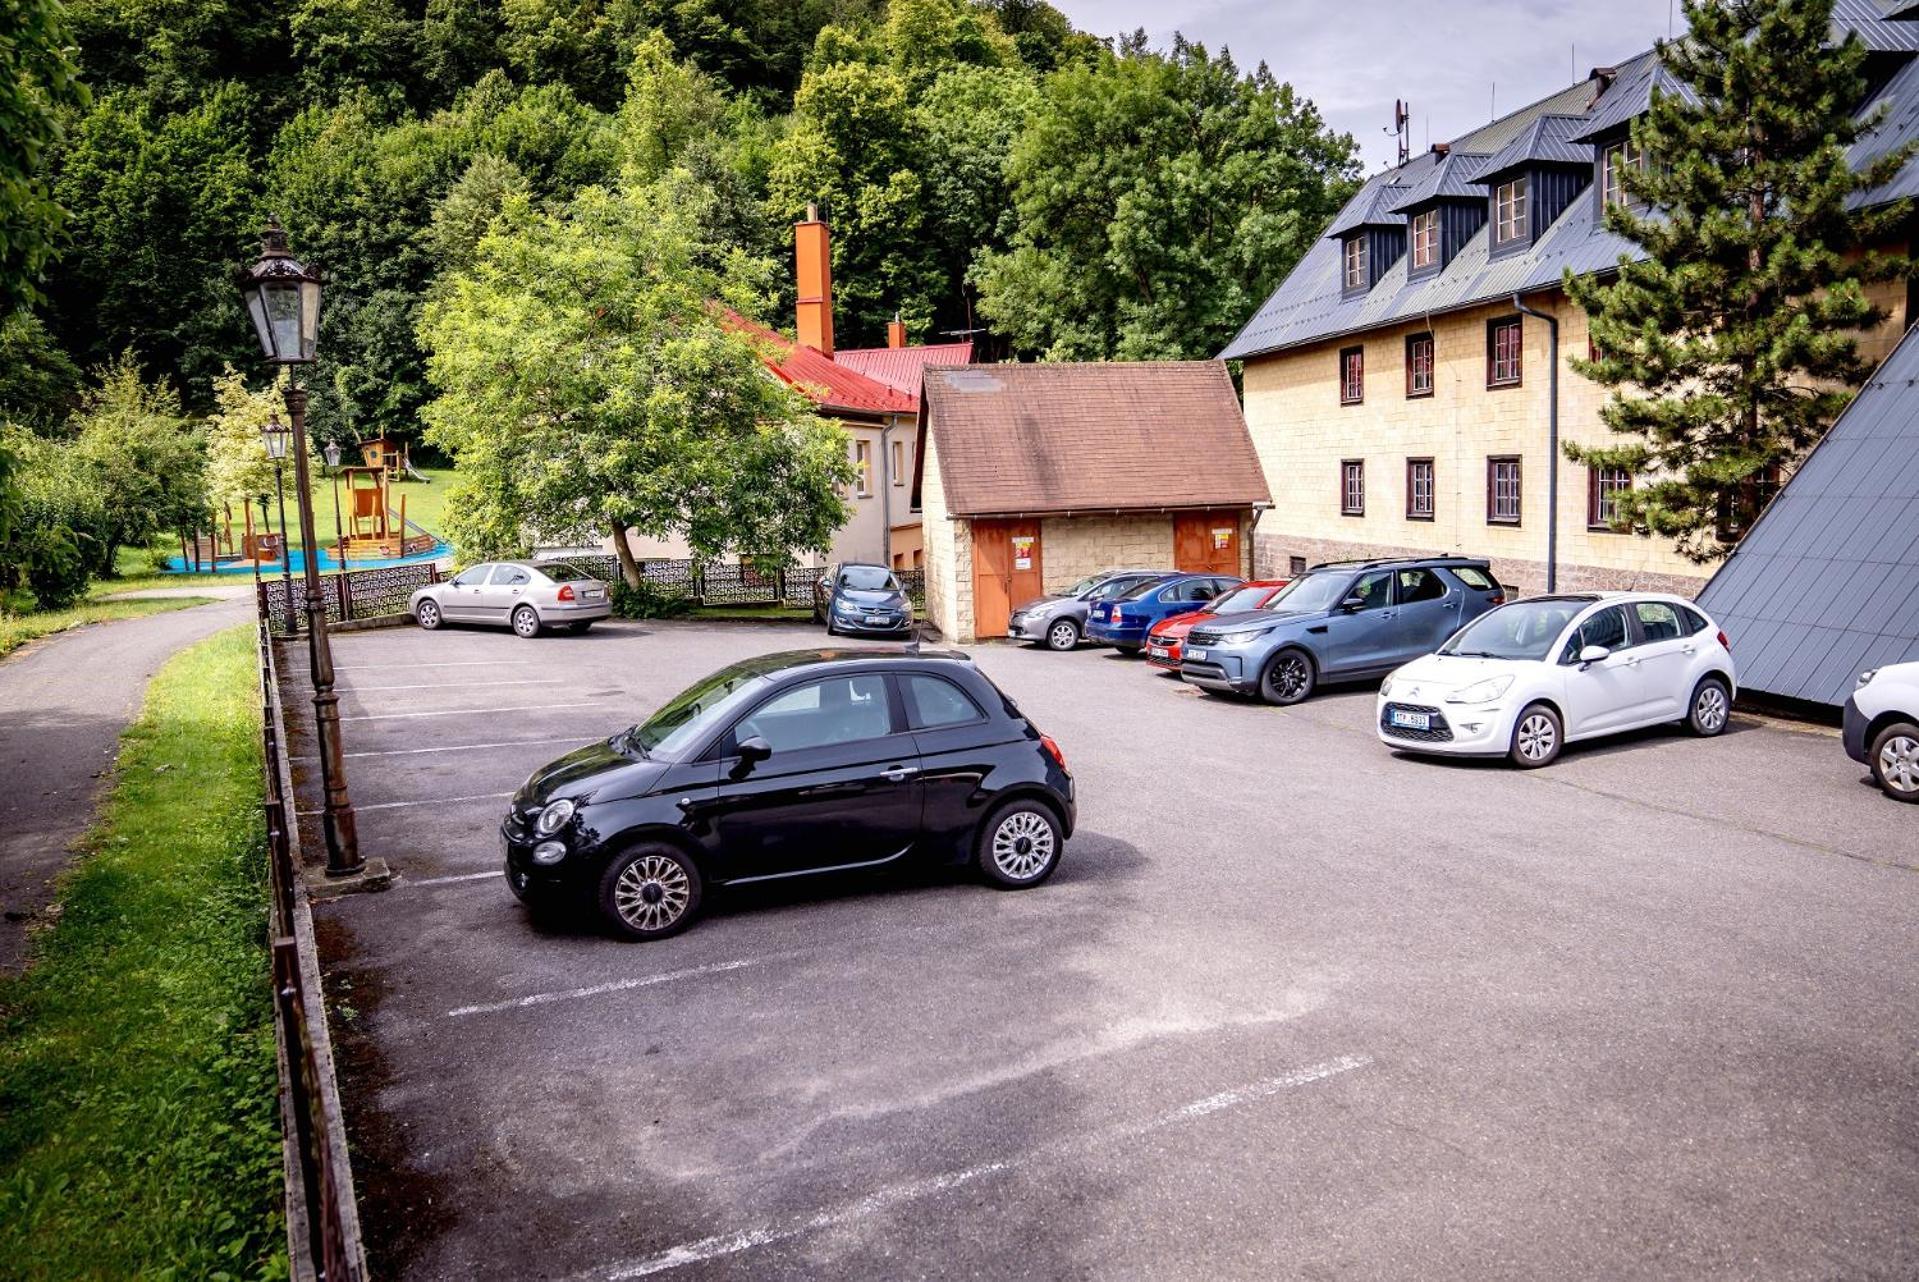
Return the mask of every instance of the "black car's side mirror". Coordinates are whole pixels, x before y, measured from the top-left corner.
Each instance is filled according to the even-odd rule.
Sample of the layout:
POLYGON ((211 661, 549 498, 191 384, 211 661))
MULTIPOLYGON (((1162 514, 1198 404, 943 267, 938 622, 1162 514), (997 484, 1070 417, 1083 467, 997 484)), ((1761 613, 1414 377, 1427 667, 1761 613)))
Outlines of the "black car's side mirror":
POLYGON ((771 757, 773 751, 772 745, 763 737, 756 735, 740 741, 737 746, 738 755, 743 762, 756 763, 771 757))

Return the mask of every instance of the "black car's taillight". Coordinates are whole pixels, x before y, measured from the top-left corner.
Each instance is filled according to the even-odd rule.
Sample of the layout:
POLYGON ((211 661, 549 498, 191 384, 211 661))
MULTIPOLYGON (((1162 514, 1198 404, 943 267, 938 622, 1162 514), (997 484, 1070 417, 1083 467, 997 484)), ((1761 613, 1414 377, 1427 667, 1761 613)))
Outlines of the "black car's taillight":
POLYGON ((1062 770, 1066 770, 1066 762, 1061 748, 1051 736, 1043 734, 1039 737, 1042 749, 1055 763, 1062 770))

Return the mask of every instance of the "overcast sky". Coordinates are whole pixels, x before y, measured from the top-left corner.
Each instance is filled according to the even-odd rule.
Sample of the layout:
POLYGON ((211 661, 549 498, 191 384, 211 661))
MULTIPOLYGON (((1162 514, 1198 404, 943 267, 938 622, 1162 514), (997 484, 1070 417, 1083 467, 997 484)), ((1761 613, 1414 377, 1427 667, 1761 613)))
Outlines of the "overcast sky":
POLYGON ((1154 46, 1165 46, 1176 29, 1214 51, 1225 44, 1243 69, 1265 61, 1276 76, 1315 101, 1333 128, 1354 135, 1369 173, 1395 159, 1390 128, 1394 98, 1408 99, 1412 108, 1411 144, 1414 154, 1488 121, 1495 98, 1499 112, 1510 111, 1564 87, 1596 65, 1611 65, 1651 46, 1677 18, 1677 0, 1347 0, 1051 0, 1080 28, 1105 37, 1145 27, 1154 46))

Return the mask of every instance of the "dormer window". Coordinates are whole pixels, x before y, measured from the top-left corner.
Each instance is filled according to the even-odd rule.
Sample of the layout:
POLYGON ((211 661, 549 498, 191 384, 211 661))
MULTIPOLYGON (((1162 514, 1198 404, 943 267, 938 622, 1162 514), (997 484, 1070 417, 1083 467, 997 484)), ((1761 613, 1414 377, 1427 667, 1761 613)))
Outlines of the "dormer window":
POLYGON ((1345 291, 1363 291, 1369 287, 1368 268, 1368 249, 1365 235, 1350 236, 1344 241, 1343 250, 1344 273, 1343 280, 1345 291))
POLYGON ((1410 223, 1411 257, 1411 267, 1416 270, 1430 267, 1438 261, 1439 249, 1438 209, 1430 209, 1413 215, 1410 223))
POLYGON ((1497 247, 1529 238, 1528 179, 1524 174, 1496 186, 1493 198, 1493 242, 1497 247))
POLYGON ((1603 164, 1600 179, 1603 204, 1627 204, 1632 199, 1624 189, 1621 179, 1622 170, 1629 167, 1641 169, 1645 167, 1645 153, 1627 138, 1606 146, 1602 153, 1603 164))

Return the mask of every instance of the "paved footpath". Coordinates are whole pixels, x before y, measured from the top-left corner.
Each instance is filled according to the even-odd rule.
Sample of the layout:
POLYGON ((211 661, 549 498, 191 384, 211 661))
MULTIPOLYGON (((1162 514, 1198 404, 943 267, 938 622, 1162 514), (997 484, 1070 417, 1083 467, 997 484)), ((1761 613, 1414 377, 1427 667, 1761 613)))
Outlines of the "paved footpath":
POLYGON ((201 588, 198 594, 239 597, 173 612, 96 624, 56 634, 0 662, 0 972, 17 970, 26 956, 28 923, 53 900, 53 880, 67 863, 70 845, 90 826, 98 783, 112 763, 120 734, 138 713, 148 680, 175 651, 250 617, 250 585, 243 589, 201 588))

